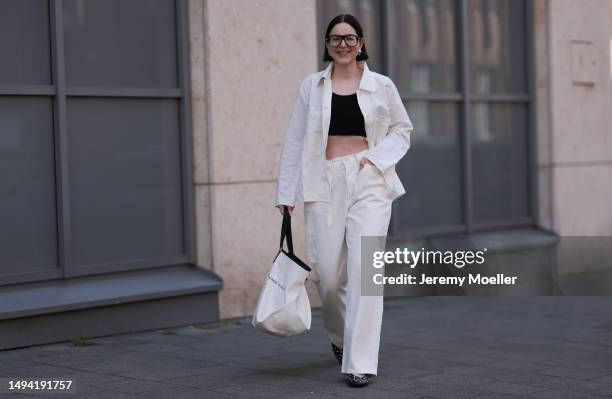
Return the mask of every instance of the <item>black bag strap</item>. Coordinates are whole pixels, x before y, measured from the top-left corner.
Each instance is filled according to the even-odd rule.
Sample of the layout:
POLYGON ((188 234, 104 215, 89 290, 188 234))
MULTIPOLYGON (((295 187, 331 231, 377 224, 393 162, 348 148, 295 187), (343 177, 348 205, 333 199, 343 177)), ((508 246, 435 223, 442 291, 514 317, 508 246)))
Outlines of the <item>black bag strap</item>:
POLYGON ((283 206, 283 218, 281 232, 280 244, 280 248, 282 251, 285 238, 287 239, 288 253, 293 255, 293 247, 291 227, 291 216, 288 210, 288 206, 283 206))

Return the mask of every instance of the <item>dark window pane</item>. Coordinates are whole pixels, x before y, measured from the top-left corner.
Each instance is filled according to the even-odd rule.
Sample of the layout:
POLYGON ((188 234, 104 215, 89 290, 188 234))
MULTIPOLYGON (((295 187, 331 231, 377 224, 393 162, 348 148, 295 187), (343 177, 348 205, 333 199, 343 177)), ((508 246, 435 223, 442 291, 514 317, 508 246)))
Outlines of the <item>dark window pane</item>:
POLYGON ((389 3, 391 8, 389 28, 390 62, 390 76, 393 76, 400 92, 404 94, 417 93, 446 92, 454 92, 458 90, 457 79, 457 72, 456 35, 455 31, 456 17, 455 2, 450 0, 394 0, 389 3))
POLYGON ((327 63, 322 62, 325 46, 324 40, 327 27, 330 21, 337 15, 347 13, 356 17, 360 23, 364 34, 365 46, 369 57, 366 61, 370 69, 379 72, 383 73, 382 54, 382 50, 381 46, 382 40, 381 11, 380 2, 373 0, 319 0, 317 4, 317 8, 319 19, 317 40, 320 47, 319 67, 322 69, 327 63))
POLYGON ((124 261, 181 254, 183 250, 179 124, 178 102, 174 100, 113 99, 74 98, 68 100, 68 118, 70 185, 71 194, 72 250, 74 263, 81 266, 96 263, 124 261))
POLYGON ((0 217, 2 232, 0 243, 0 274, 20 273, 57 268, 56 204, 53 131, 52 127, 52 107, 51 100, 47 98, 0 98, 0 217))
POLYGON ((154 87, 163 88, 177 88, 175 15, 174 2, 169 0, 64 0, 64 20, 66 67, 66 78, 69 85, 78 86, 154 87))
POLYGON ((47 85, 51 83, 51 75, 49 29, 49 13, 47 0, 3 0, 0 4, 0 53, 2 57, 0 64, 0 84, 16 85, 20 84, 31 85, 47 85))
POLYGON ((411 147, 404 158, 395 166, 406 190, 406 194, 397 200, 395 211, 399 230, 403 230, 460 224, 462 220, 462 201, 460 152, 458 132, 458 110, 455 104, 414 101, 408 103, 407 108, 415 127, 411 139, 411 147))
POLYGON ((525 62, 526 58, 525 37, 526 25, 524 0, 468 0, 468 26, 470 61, 471 89, 473 93, 482 94, 523 94, 527 92, 526 83, 525 62))
POLYGON ((527 169, 528 150, 527 143, 527 125, 526 106, 505 104, 501 105, 482 102, 473 103, 471 115, 473 130, 471 136, 473 172, 474 219, 478 222, 523 218, 528 216, 527 185, 528 180, 527 169))

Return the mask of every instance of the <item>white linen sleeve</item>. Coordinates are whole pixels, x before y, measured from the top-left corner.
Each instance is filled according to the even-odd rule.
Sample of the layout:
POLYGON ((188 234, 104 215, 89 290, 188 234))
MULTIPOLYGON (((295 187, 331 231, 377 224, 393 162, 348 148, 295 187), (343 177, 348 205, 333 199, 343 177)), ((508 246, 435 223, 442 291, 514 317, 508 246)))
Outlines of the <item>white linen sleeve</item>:
POLYGON ((304 79, 294 100, 287 128, 284 135, 278 171, 276 200, 275 204, 280 205, 295 206, 295 201, 297 186, 300 180, 299 175, 302 171, 302 152, 306 127, 307 99, 307 79, 304 79))
POLYGON ((377 145, 369 149, 365 156, 382 172, 399 162, 406 153, 410 147, 410 136, 413 129, 413 125, 399 94, 398 90, 392 80, 388 78, 388 86, 386 86, 390 120, 387 134, 377 145))

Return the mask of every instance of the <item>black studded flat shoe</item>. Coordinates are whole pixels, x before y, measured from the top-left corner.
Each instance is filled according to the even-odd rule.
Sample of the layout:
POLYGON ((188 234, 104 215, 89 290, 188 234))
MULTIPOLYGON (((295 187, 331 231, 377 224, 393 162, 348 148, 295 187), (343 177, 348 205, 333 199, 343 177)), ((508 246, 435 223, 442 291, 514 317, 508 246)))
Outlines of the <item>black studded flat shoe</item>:
POLYGON ((339 364, 342 365, 343 351, 344 350, 331 343, 331 345, 334 355, 336 358, 339 364))
POLYGON ((364 387, 368 385, 369 384, 369 380, 367 376, 366 375, 362 376, 357 376, 353 374, 349 374, 349 378, 348 381, 350 386, 355 387, 364 387))

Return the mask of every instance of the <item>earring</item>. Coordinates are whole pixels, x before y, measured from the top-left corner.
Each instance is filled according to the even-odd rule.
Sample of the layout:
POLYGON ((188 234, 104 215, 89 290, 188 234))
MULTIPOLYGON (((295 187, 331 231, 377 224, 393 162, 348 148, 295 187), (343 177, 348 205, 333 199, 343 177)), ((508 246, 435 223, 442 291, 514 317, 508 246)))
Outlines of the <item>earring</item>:
POLYGON ((362 52, 360 48, 358 51, 358 55, 361 55, 361 51, 362 52))

